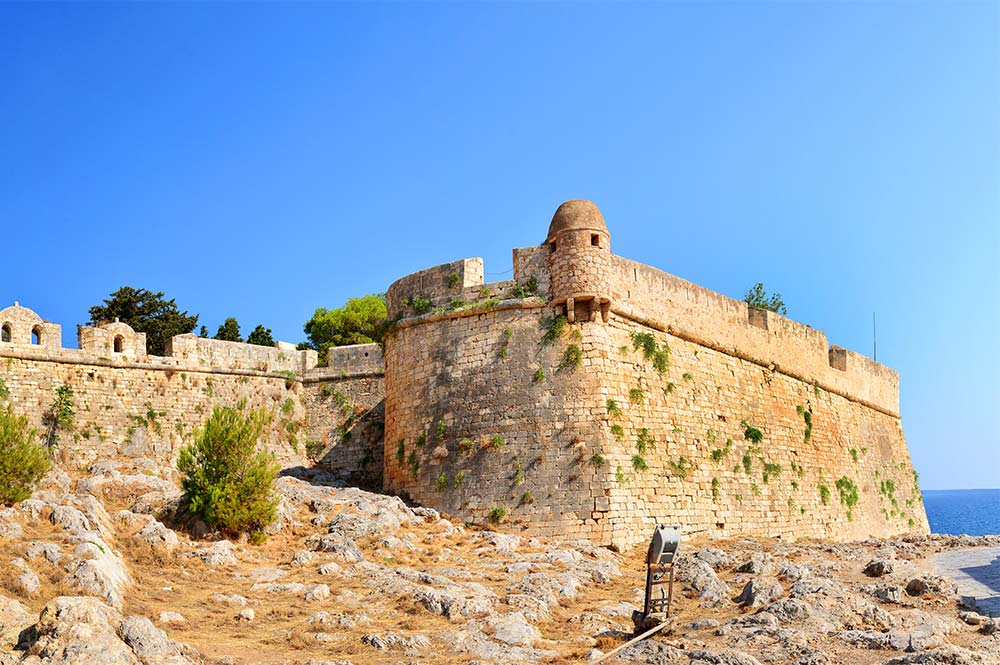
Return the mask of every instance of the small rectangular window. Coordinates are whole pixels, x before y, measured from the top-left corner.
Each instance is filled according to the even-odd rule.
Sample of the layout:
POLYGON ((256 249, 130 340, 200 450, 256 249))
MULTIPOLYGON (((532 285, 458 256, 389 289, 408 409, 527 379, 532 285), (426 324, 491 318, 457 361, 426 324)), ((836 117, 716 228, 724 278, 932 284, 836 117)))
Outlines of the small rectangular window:
POLYGON ((592 234, 591 237, 591 242, 592 246, 600 247, 600 238, 598 234, 592 234))

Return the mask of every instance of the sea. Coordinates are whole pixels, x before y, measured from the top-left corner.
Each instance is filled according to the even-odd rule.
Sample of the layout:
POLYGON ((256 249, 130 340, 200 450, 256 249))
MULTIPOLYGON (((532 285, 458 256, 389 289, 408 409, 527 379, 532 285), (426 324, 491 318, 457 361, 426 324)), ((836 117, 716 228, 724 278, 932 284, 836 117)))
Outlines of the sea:
POLYGON ((931 531, 935 533, 959 535, 979 535, 1000 534, 1000 489, 975 489, 973 490, 922 490, 923 500, 931 531))

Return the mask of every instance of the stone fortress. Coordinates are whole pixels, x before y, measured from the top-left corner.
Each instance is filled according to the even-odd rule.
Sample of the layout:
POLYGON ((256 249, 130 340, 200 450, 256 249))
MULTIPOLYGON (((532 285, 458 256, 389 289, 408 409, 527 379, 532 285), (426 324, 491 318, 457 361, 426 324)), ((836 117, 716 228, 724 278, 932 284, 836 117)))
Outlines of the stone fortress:
POLYGON ((275 349, 181 335, 173 338, 164 357, 146 356, 144 337, 122 323, 78 328, 79 350, 61 348, 61 329, 18 305, 0 311, 0 376, 15 407, 41 426, 58 385, 73 388, 78 425, 60 439, 59 454, 82 465, 113 453, 171 460, 216 403, 266 406, 276 414, 267 444, 289 465, 309 459, 362 485, 378 487, 476 523, 501 522, 533 534, 579 536, 622 549, 645 542, 654 523, 679 523, 687 536, 763 536, 851 540, 929 530, 900 422, 897 373, 861 355, 829 344, 821 332, 611 253, 610 234, 597 207, 586 201, 568 201, 555 212, 544 245, 513 250, 513 280, 486 284, 481 259, 467 259, 423 270, 395 281, 386 294, 391 325, 383 341, 384 365, 379 345, 332 348, 327 367, 318 367, 316 354, 279 342, 275 349))

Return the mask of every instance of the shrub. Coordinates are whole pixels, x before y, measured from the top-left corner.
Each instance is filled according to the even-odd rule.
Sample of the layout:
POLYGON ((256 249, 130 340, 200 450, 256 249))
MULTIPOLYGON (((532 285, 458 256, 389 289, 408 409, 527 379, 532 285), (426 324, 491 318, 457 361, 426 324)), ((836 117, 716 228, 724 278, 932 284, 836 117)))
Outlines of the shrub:
POLYGON ((264 537, 264 529, 277 519, 278 500, 274 487, 279 467, 272 454, 258 444, 270 416, 262 409, 245 412, 240 408, 216 406, 203 428, 196 431, 193 443, 181 449, 177 466, 183 475, 182 487, 191 512, 205 521, 210 527, 219 529, 226 535, 249 533, 254 540, 264 537))
POLYGON ((598 453, 596 453, 590 457, 590 463, 597 469, 601 468, 606 462, 606 460, 604 456, 598 453))
POLYGON ((764 437, 763 431, 751 425, 744 419, 741 423, 744 428, 745 439, 757 444, 761 443, 764 437))
POLYGON ((720 495, 720 482, 717 477, 713 477, 711 481, 711 490, 713 502, 717 502, 720 495))
POLYGON ((641 455, 637 454, 632 456, 632 462, 633 468, 637 471, 644 471, 648 470, 648 465, 645 460, 641 455))
POLYGON ((495 434, 490 438, 488 442, 487 447, 497 449, 504 447, 505 443, 503 436, 500 434, 495 434))
POLYGON ((45 418, 49 428, 48 440, 50 445, 55 445, 57 441, 57 430, 72 431, 74 424, 75 412, 73 404, 74 391, 67 385, 63 384, 56 388, 55 393, 56 395, 45 418))
POLYGON ((630 401, 641 406, 644 402, 644 392, 639 387, 630 389, 629 393, 629 397, 630 401))
POLYGON ((435 486, 435 491, 440 493, 445 491, 448 485, 448 481, 446 472, 442 472, 437 479, 435 486))
POLYGON ((607 412, 610 416, 614 418, 618 418, 622 416, 622 412, 615 399, 606 399, 606 408, 607 412))
POLYGON ((568 323, 566 316, 560 315, 543 321, 542 325, 544 332, 541 341, 541 345, 547 345, 552 343, 562 336, 568 323))
POLYGON ((533 377, 533 382, 538 383, 544 382, 545 378, 543 369, 540 366, 536 371, 533 377))
POLYGON ((656 444, 655 440, 647 428, 641 428, 638 433, 636 444, 636 447, 640 455, 645 455, 645 454, 649 448, 655 448, 656 444))
POLYGON ((845 476, 837 480, 835 484, 840 496, 841 503, 845 506, 848 519, 851 522, 853 518, 853 508, 856 504, 858 500, 858 489, 855 483, 845 476))
POLYGON ((506 507, 502 506, 495 506, 490 512, 487 516, 488 521, 494 524, 499 524, 506 517, 507 511, 506 507))
POLYGON ((616 440, 621 441, 624 439, 624 431, 623 427, 619 424, 616 423, 611 426, 610 430, 612 434, 616 440))
POLYGON ((750 307, 769 310, 784 315, 787 313, 785 303, 782 301, 780 293, 769 294, 764 288, 762 283, 758 282, 745 295, 744 300, 750 307))
POLYGON ((0 412, 0 504, 12 504, 29 498, 38 482, 48 471, 52 465, 45 445, 37 441, 37 430, 29 427, 27 417, 14 414, 13 407, 9 405, 0 412))
POLYGON ((571 344, 566 347, 563 356, 558 366, 558 369, 570 368, 573 369, 577 368, 582 363, 583 353, 580 347, 575 344, 571 344))

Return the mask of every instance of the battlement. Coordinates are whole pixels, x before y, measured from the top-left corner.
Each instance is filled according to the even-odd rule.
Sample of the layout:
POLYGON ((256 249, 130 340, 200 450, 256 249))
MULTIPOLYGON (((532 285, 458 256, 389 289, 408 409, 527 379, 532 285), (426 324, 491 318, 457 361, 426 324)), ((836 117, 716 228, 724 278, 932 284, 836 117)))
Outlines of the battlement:
POLYGON ((62 348, 61 326, 43 321, 34 311, 16 304, 0 311, 0 356, 15 357, 76 364, 147 366, 151 368, 179 368, 204 371, 289 372, 301 375, 317 367, 317 353, 311 350, 299 350, 289 343, 279 342, 272 347, 202 338, 189 333, 168 339, 165 356, 150 356, 146 349, 146 335, 135 331, 127 324, 117 321, 96 326, 78 326, 78 349, 62 348))

